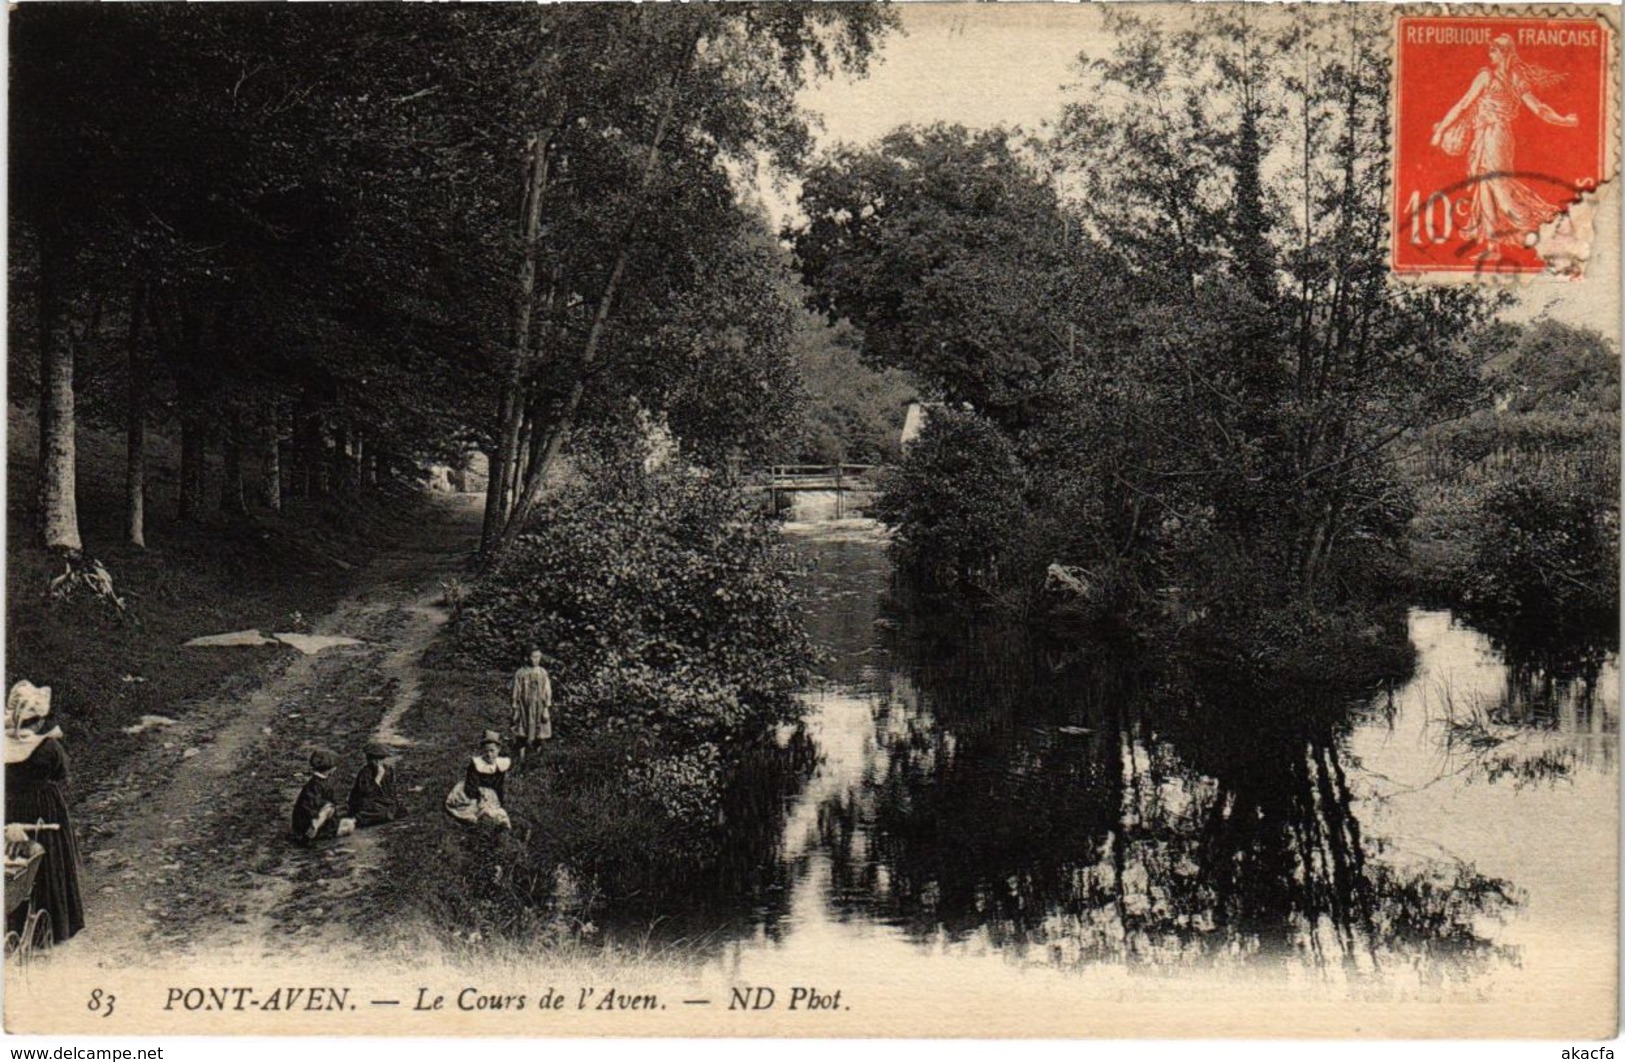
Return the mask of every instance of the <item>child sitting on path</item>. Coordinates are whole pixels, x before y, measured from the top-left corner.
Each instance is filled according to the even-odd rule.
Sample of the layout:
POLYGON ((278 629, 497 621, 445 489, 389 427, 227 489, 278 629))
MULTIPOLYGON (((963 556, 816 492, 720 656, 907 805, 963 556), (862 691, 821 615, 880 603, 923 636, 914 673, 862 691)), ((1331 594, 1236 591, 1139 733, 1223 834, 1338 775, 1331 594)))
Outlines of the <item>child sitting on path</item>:
POLYGON ((310 755, 311 776, 300 791, 292 812, 291 832, 294 842, 306 847, 313 847, 351 833, 354 828, 354 820, 339 818, 337 798, 330 777, 338 762, 337 756, 325 749, 318 749, 310 755))

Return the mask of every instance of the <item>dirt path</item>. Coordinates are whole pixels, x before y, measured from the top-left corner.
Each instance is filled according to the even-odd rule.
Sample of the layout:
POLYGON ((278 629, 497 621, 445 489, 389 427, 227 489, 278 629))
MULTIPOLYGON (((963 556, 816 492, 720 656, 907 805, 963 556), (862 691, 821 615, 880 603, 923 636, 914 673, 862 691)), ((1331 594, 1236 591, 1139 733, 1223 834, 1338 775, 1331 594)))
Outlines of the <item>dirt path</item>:
MULTIPOLYGON (((146 732, 148 743, 114 780, 85 799, 78 822, 86 864, 87 929, 71 945, 97 960, 121 963, 185 953, 230 953, 247 958, 353 945, 333 912, 365 891, 392 832, 433 828, 440 780, 413 778, 409 743, 397 734, 395 725, 419 695, 418 662, 447 616, 439 606, 442 580, 459 573, 477 539, 479 511, 473 496, 436 496, 413 541, 380 557, 359 574, 359 588, 312 626, 312 633, 359 637, 365 644, 327 649, 313 656, 282 649, 260 686, 244 694, 228 694, 172 712, 178 723, 146 732), (287 814, 305 776, 305 758, 315 745, 330 748, 342 758, 334 779, 342 797, 361 762, 358 749, 374 736, 402 750, 400 780, 414 817, 354 836, 324 850, 308 853, 285 840, 287 814)), ((230 648, 178 648, 176 652, 240 652, 230 648)))

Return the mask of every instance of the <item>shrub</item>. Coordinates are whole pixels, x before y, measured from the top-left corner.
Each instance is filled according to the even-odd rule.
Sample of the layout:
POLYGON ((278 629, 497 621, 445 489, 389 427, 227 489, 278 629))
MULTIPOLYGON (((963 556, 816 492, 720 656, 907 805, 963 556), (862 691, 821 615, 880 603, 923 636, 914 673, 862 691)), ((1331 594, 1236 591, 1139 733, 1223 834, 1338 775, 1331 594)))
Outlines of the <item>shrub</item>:
POLYGON ((1489 614, 1520 625, 1575 626, 1612 621, 1618 609, 1618 503, 1609 493, 1570 483, 1552 483, 1520 477, 1504 483, 1486 494, 1471 540, 1471 562, 1463 595, 1471 611, 1489 614))
POLYGON ((770 727, 800 716, 796 690, 806 681, 810 654, 772 520, 738 491, 703 471, 677 466, 650 471, 631 453, 586 466, 500 564, 470 587, 451 653, 459 666, 510 670, 536 646, 548 656, 556 696, 555 743, 542 754, 542 771, 529 774, 508 793, 509 810, 530 826, 527 842, 493 863, 474 842, 465 868, 456 874, 481 884, 478 909, 454 921, 465 928, 528 940, 546 940, 560 922, 559 875, 621 905, 702 877, 732 842, 721 826, 733 776, 752 760, 770 727))
POLYGON ((727 742, 795 716, 793 693, 806 676, 807 642, 794 617, 795 603, 773 524, 739 492, 696 470, 679 467, 650 472, 637 465, 589 469, 557 498, 538 527, 470 591, 457 641, 461 655, 484 664, 510 669, 535 646, 553 659, 554 684, 568 703, 563 725, 589 732, 633 729, 685 748, 702 741, 727 742))
POLYGON ((885 484, 875 514, 895 531, 892 546, 896 564, 905 577, 925 589, 948 590, 971 588, 991 590, 1000 584, 1000 557, 1025 522, 1022 468, 1012 444, 994 423, 973 413, 944 408, 933 411, 924 429, 885 484))

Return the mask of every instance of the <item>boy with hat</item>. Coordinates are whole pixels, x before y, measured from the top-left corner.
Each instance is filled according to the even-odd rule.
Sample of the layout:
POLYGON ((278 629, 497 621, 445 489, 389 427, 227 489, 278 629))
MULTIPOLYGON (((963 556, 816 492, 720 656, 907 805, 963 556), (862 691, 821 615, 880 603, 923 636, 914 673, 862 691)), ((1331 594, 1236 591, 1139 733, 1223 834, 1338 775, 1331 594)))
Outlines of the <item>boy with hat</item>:
POLYGON ((310 755, 311 775, 300 792, 292 812, 291 833, 295 842, 307 847, 336 838, 341 832, 336 797, 329 777, 338 764, 337 756, 325 749, 318 749, 310 755))
POLYGON ((387 762, 393 751, 380 742, 375 741, 368 744, 365 749, 366 763, 357 774, 350 792, 348 805, 349 813, 358 827, 366 827, 389 822, 401 817, 403 810, 397 797, 395 772, 387 762))

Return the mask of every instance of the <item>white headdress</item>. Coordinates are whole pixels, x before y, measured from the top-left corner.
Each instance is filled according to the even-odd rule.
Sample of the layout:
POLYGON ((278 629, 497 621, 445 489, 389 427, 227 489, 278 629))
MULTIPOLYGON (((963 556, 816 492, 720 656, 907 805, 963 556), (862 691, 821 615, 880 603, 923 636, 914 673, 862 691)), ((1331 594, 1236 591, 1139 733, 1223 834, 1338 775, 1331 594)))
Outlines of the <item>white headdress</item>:
POLYGON ((14 685, 8 695, 6 705, 5 764, 19 763, 27 759, 45 738, 60 736, 60 730, 56 728, 47 733, 40 733, 35 729, 23 729, 49 715, 51 706, 51 687, 36 687, 25 679, 14 685))

